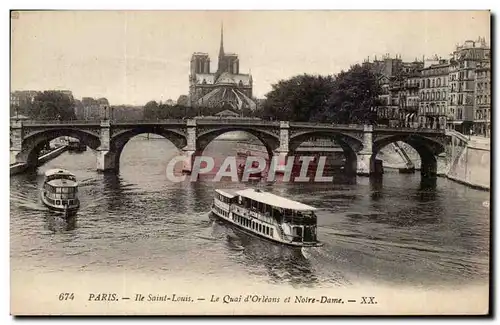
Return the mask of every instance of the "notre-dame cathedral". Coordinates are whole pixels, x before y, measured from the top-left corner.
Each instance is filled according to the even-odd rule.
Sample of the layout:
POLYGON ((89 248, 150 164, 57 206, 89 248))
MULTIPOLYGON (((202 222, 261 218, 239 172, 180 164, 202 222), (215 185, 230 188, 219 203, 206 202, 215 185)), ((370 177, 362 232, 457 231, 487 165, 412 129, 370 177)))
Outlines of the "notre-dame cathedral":
POLYGON ((221 26, 221 37, 217 71, 214 73, 210 73, 210 59, 208 53, 193 53, 190 64, 190 70, 189 81, 190 85, 189 92, 189 105, 195 107, 218 107, 225 109, 241 110, 245 108, 253 110, 256 108, 256 104, 252 97, 252 76, 249 74, 239 74, 239 63, 238 54, 224 53, 223 34, 223 29, 221 26))

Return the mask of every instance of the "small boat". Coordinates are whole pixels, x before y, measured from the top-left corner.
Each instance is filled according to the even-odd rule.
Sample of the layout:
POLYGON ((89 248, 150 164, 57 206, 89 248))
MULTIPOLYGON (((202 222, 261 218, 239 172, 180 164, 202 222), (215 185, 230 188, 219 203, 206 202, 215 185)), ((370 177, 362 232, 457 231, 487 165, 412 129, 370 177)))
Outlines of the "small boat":
MULTIPOLYGON (((248 179, 249 180, 260 180, 262 177, 262 172, 258 171, 260 172, 250 173, 249 172, 248 179)), ((238 173, 240 178, 242 178, 244 174, 245 170, 245 166, 244 164, 240 164, 238 167, 238 173)), ((251 166, 252 168, 256 168, 260 166, 259 165, 256 161, 254 161, 251 166)))
POLYGON ((46 171, 43 186, 41 193, 41 199, 44 205, 48 207, 52 211, 62 213, 67 217, 75 215, 79 208, 80 204, 79 200, 77 196, 78 192, 78 185, 75 175, 68 171, 63 169, 51 169, 46 171))
POLYGON ((315 214, 316 208, 267 192, 257 189, 247 189, 239 191, 216 189, 211 211, 212 215, 235 226, 240 230, 274 242, 290 246, 299 247, 313 247, 322 245, 317 239, 317 218, 315 214))
POLYGON ((69 139, 67 144, 68 148, 69 151, 82 152, 87 150, 87 149, 86 145, 82 144, 78 139, 69 139))

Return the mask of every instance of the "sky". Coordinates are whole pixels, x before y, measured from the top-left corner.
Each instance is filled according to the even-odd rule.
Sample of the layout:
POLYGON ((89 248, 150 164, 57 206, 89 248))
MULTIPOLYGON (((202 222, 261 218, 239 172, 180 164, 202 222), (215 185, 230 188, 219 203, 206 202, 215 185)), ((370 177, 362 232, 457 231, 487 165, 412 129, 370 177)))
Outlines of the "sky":
POLYGON ((385 53, 401 55, 402 60, 412 61, 416 58, 429 57, 435 54, 447 59, 457 44, 469 39, 475 40, 481 35, 490 44, 490 13, 486 11, 41 11, 19 12, 16 19, 11 19, 11 90, 29 90, 70 89, 76 97, 106 97, 112 105, 143 105, 151 100, 164 101, 188 94, 189 61, 193 52, 206 52, 211 56, 211 73, 217 68, 221 22, 224 26, 224 51, 239 54, 241 73, 252 73, 255 96, 262 99, 274 83, 298 74, 335 74, 367 58, 381 57, 385 53))

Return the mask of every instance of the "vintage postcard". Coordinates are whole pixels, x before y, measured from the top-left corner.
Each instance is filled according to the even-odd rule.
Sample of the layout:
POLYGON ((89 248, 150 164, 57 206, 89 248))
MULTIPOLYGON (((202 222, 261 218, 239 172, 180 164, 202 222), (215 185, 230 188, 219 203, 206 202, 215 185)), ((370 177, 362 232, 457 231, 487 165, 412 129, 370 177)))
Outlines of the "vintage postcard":
POLYGON ((11 10, 10 169, 10 291, 12 315, 485 315, 489 313, 490 248, 491 31, 489 11, 36 11, 11 10))

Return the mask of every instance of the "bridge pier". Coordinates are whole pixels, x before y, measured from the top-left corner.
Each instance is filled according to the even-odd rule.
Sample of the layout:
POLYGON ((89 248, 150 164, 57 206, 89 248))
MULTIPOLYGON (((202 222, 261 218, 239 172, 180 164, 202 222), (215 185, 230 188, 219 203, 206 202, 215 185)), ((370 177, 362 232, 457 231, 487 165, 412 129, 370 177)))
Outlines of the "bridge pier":
MULTIPOLYGON (((283 174, 285 173, 288 160, 289 157, 288 152, 283 152, 275 151, 277 152, 273 152, 273 156, 270 162, 269 163, 269 168, 268 173, 274 175, 279 174, 283 174)), ((294 161, 293 157, 291 157, 292 166, 293 168, 293 161, 294 161)))
POLYGON ((115 172, 120 168, 117 165, 116 153, 113 152, 108 150, 98 150, 97 153, 97 171, 100 172, 115 172))
POLYGON ((437 175, 442 176, 447 175, 450 167, 449 160, 450 159, 447 159, 446 153, 443 153, 437 156, 437 175))
POLYGON ((375 172, 375 159, 372 159, 373 153, 373 143, 372 139, 373 127, 372 125, 365 125, 363 131, 363 141, 362 143, 363 147, 361 151, 357 153, 357 165, 356 174, 362 176, 369 176, 375 172))
POLYGON ((280 146, 273 152, 273 156, 270 162, 269 173, 274 173, 274 175, 278 174, 282 174, 285 172, 285 168, 288 161, 289 151, 289 130, 290 126, 288 121, 280 121, 280 140, 279 142, 280 146))
POLYGON ((119 169, 117 156, 110 146, 110 124, 109 120, 102 120, 100 123, 100 140, 101 146, 97 150, 97 172, 115 172, 119 169))
POLYGON ((27 161, 22 161, 21 157, 23 137, 23 133, 22 124, 19 120, 14 120, 16 121, 11 121, 10 134, 10 139, 11 143, 10 148, 10 163, 24 163, 27 161))
POLYGON ((437 178, 438 173, 437 172, 437 164, 426 164, 422 163, 421 170, 421 177, 424 178, 437 178))
POLYGON ((357 165, 356 174, 360 176, 369 176, 371 175, 373 170, 374 170, 373 162, 371 158, 372 155, 367 153, 358 153, 357 160, 357 165))
POLYGON ((183 164, 182 172, 184 173, 191 174, 196 156, 200 154, 196 150, 197 146, 196 142, 197 138, 197 127, 196 120, 192 119, 188 119, 186 124, 187 128, 187 145, 183 149, 183 153, 186 158, 183 164))
POLYGON ((24 159, 21 159, 21 150, 19 150, 11 148, 10 151, 10 162, 11 164, 16 163, 25 163, 25 161, 21 161, 24 159))
POLYGON ((196 156, 197 156, 197 152, 193 150, 183 150, 183 154, 185 157, 185 159, 183 163, 182 172, 187 174, 191 174, 196 156))

